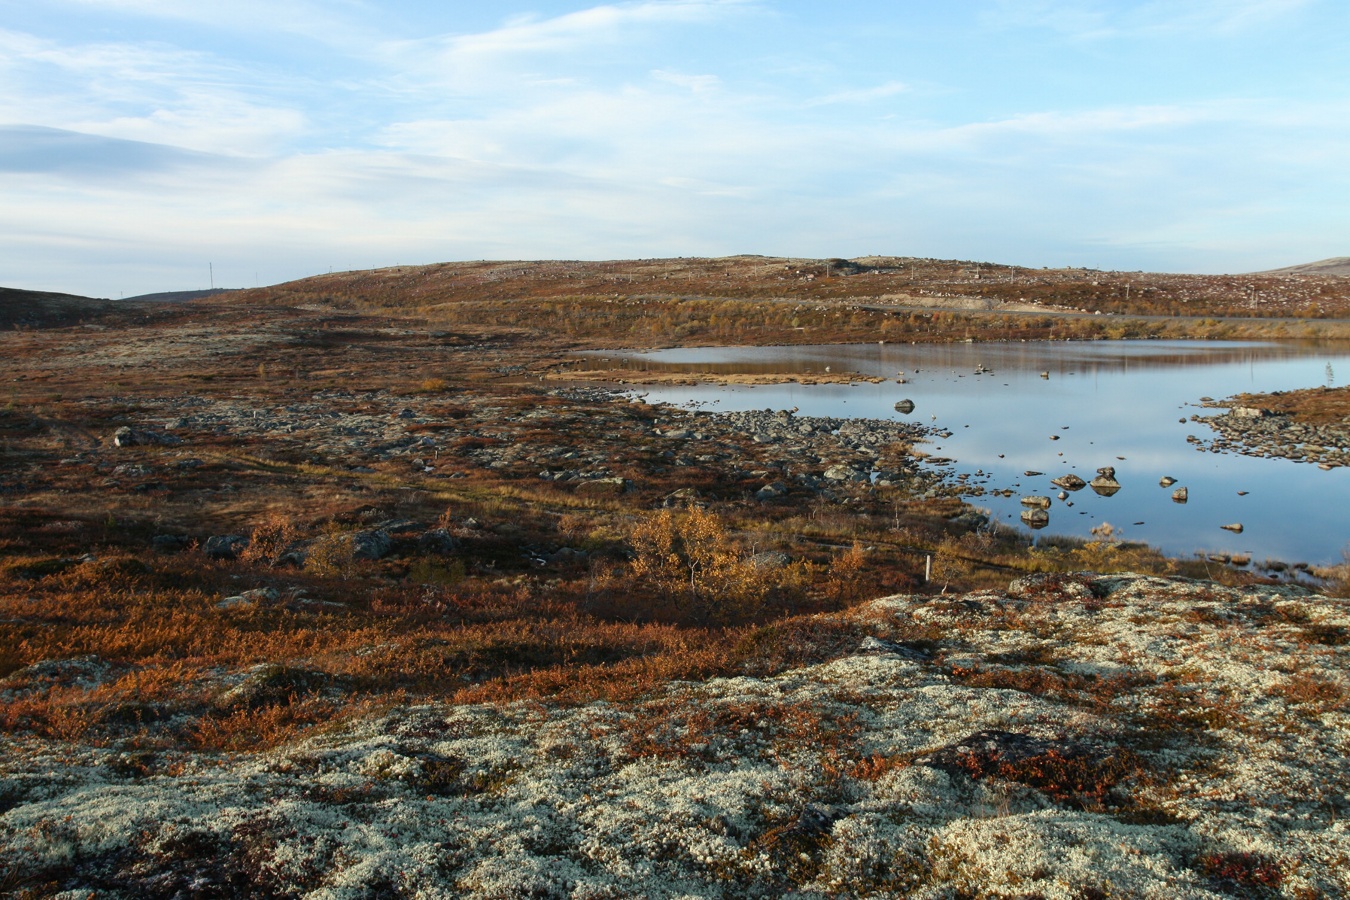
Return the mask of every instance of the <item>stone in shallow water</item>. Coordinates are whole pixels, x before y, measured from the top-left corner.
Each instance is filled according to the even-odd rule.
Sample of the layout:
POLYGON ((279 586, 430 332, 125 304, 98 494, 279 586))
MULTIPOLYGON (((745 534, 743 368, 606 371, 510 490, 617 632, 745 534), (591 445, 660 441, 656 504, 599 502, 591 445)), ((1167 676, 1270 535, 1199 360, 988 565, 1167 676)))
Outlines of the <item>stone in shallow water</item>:
POLYGON ((1021 520, 1032 529, 1040 529, 1049 525, 1049 514, 1043 509, 1026 509, 1021 512, 1021 520))

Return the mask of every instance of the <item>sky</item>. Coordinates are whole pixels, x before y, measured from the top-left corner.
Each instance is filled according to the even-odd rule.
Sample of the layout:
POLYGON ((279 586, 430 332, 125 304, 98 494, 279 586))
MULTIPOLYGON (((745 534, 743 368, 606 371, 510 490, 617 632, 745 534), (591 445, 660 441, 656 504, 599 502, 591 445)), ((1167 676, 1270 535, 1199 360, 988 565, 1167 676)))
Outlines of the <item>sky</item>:
POLYGON ((1247 272, 1350 254, 1350 7, 1344 0, 693 0, 619 2, 400 0, 0 0, 0 285, 113 298, 157 291, 266 285, 324 272, 468 259, 608 259, 741 254, 814 257, 904 255, 1044 266, 1183 272, 1247 272))

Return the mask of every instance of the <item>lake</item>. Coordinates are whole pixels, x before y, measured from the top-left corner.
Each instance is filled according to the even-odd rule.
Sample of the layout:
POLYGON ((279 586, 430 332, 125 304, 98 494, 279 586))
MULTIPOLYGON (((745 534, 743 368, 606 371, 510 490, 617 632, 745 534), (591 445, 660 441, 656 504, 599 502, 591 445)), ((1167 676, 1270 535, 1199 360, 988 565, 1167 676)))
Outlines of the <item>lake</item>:
POLYGON ((694 374, 854 372, 887 379, 880 384, 643 385, 638 392, 648 401, 718 410, 798 408, 799 414, 917 420, 951 433, 922 448, 932 455, 950 458, 972 486, 1017 491, 1012 498, 986 495, 969 500, 1005 524, 1020 528, 1021 495, 1046 495, 1054 500, 1046 533, 1089 536, 1091 528, 1108 521, 1124 539, 1149 543, 1171 554, 1248 554, 1258 563, 1268 559, 1324 565, 1341 562, 1350 537, 1350 467, 1325 470, 1305 463, 1210 452, 1186 441, 1191 435, 1207 443, 1215 434, 1202 422, 1192 421, 1221 411, 1200 407, 1200 398, 1336 385, 1337 372, 1350 379, 1350 346, 1293 342, 1149 341, 970 343, 939 345, 892 344, 706 348, 595 354, 629 370, 682 371, 694 374), (1085 488, 1060 501, 1050 479, 1071 472, 1089 481, 1102 466, 1113 466, 1122 489, 1108 498, 1085 488), (1190 500, 1184 505, 1171 501, 1172 490, 1187 486, 1190 500), (914 411, 904 416, 894 406, 902 398, 914 401, 914 411), (1228 523, 1243 523, 1242 535, 1220 529, 1228 523), (1158 484, 1165 475, 1178 481, 1170 488, 1158 484))

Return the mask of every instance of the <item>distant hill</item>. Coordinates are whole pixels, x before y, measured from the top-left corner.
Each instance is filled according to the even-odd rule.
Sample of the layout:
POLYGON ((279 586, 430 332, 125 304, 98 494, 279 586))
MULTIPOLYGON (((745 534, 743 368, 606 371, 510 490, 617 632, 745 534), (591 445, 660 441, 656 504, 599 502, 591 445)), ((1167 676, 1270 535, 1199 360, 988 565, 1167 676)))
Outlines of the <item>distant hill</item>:
POLYGON ((155 293, 117 300, 87 297, 67 294, 0 287, 0 329, 65 327, 80 324, 109 323, 133 319, 147 321, 172 312, 173 304, 229 293, 229 289, 222 289, 155 293))
POLYGON ((211 289, 205 290, 162 292, 147 294, 126 298, 127 301, 148 302, 177 302, 201 299, 230 292, 231 289, 211 289))
POLYGON ((11 328, 16 326, 39 327, 49 327, 76 324, 83 320, 97 318, 109 312, 115 306, 115 301, 58 293, 6 288, 0 287, 0 328, 11 328))
POLYGON ((1350 257, 1335 257, 1315 262, 1266 271, 1253 274, 1292 274, 1325 275, 1350 276, 1350 257))

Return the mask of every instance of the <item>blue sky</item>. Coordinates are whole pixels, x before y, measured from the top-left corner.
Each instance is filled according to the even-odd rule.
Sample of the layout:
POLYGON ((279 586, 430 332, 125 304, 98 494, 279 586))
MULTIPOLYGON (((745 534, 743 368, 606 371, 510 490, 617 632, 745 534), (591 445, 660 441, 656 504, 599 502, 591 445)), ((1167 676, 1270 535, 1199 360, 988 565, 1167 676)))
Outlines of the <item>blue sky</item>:
POLYGON ((467 259, 604 258, 755 253, 819 257, 890 253, 1040 265, 1203 272, 1244 272, 1350 253, 1350 6, 1341 0, 979 0, 812 3, 771 0, 639 0, 635 2, 368 2, 364 0, 0 0, 0 285, 108 296, 201 287, 262 285, 332 270, 467 259))

